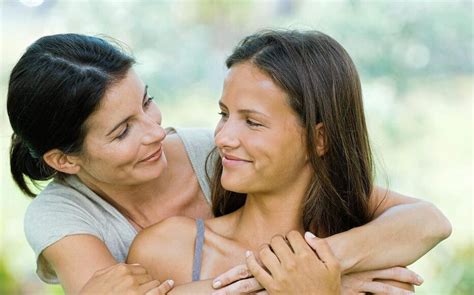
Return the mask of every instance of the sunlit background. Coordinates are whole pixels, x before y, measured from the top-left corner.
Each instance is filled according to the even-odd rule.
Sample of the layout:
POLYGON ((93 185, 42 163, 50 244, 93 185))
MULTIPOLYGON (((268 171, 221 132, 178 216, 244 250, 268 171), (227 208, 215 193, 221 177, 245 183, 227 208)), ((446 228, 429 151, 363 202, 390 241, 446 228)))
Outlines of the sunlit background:
POLYGON ((11 132, 5 106, 9 72, 29 44, 44 35, 67 32, 110 36, 127 44, 139 63, 137 69, 164 113, 164 126, 213 127, 218 118, 217 104, 225 71, 224 60, 241 38, 261 28, 317 29, 330 35, 343 45, 354 59, 361 76, 370 135, 376 156, 378 169, 378 183, 393 190, 433 202, 449 217, 454 229, 452 236, 414 264, 412 268, 425 278, 425 284, 417 289, 418 294, 474 294, 473 201, 472 187, 473 161, 472 115, 473 109, 473 5, 471 1, 307 1, 301 0, 249 1, 190 1, 128 1, 1 0, 1 21, 0 102, 0 189, 1 213, 0 236, 0 294, 62 294, 62 289, 41 283, 35 274, 34 255, 23 235, 23 215, 30 200, 21 194, 10 177, 8 151, 11 132))

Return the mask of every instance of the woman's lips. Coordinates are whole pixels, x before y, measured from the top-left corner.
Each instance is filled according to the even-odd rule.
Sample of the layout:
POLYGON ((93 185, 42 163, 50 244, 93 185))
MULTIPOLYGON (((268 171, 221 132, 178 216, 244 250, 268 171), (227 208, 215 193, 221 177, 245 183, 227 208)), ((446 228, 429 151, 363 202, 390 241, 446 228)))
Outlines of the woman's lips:
POLYGON ((155 152, 149 156, 139 162, 150 162, 155 161, 161 158, 162 152, 162 148, 160 145, 160 148, 155 152))
POLYGON ((235 156, 224 154, 222 157, 222 165, 230 167, 249 163, 252 161, 245 160, 235 156))

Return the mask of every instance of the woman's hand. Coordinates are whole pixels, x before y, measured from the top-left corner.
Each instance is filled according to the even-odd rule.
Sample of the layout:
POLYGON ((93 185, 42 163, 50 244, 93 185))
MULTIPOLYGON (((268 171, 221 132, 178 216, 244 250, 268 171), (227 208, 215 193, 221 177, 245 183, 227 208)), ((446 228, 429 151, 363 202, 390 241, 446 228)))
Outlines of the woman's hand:
POLYGON ((252 274, 261 284, 269 294, 302 294, 339 295, 340 291, 341 277, 340 268, 337 260, 334 256, 325 240, 316 238, 318 241, 314 243, 316 250, 311 249, 302 236, 297 231, 293 231, 287 234, 286 239, 281 236, 276 236, 272 238, 270 245, 264 245, 259 252, 259 257, 266 270, 257 262, 256 258, 252 252, 247 252, 247 264, 248 268, 252 274))
POLYGON ((241 265, 238 265, 223 274, 222 274, 214 279, 212 285, 214 289, 220 289, 212 293, 212 295, 227 295, 250 294, 254 294, 263 295, 268 294, 263 288, 260 284, 252 275, 245 264, 241 265))
POLYGON ((150 276, 145 268, 137 264, 129 264, 119 263, 104 269, 97 271, 84 286, 79 293, 80 295, 93 294, 129 294, 164 295, 172 289, 174 283, 172 280, 168 280, 161 284, 150 276))
POLYGON ((397 295, 414 294, 414 290, 413 285, 421 285, 422 279, 414 272, 403 267, 393 267, 393 268, 371 271, 367 271, 342 275, 342 295, 348 295, 359 294, 367 292, 377 294, 389 294, 397 295))

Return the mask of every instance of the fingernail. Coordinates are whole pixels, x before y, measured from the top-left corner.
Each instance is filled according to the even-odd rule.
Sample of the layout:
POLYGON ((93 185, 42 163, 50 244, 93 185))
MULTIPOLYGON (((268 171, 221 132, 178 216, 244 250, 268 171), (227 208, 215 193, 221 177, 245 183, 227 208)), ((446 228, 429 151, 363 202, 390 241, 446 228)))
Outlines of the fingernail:
POLYGON ((424 281, 422 277, 418 275, 416 276, 418 285, 421 285, 424 281))
POLYGON ((220 288, 222 284, 220 280, 216 280, 218 281, 214 281, 212 285, 214 289, 215 288, 220 288))
POLYGON ((246 257, 250 257, 252 254, 252 252, 248 250, 247 250, 245 254, 246 257))
POLYGON ((308 231, 306 232, 305 233, 305 237, 311 239, 313 239, 317 237, 312 233, 308 231))
POLYGON ((130 265, 138 266, 141 264, 138 263, 135 263, 133 264, 130 265))
POLYGON ((173 287, 174 285, 174 281, 173 280, 169 280, 167 281, 170 287, 173 287))

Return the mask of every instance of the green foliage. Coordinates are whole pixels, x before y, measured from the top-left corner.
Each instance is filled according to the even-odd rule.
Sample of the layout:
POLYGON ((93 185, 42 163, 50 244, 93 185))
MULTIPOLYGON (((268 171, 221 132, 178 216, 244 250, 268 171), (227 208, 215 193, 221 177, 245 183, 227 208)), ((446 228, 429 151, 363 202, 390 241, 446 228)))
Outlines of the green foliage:
POLYGON ((20 287, 18 283, 10 272, 2 256, 0 256, 0 294, 19 294, 20 292, 20 287))
POLYGON ((470 295, 474 293, 474 244, 469 244, 464 247, 457 250, 454 258, 452 264, 446 265, 448 271, 461 273, 459 279, 455 285, 453 295, 470 295))

